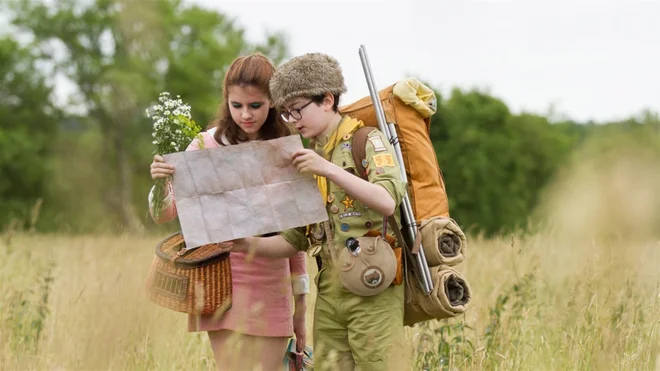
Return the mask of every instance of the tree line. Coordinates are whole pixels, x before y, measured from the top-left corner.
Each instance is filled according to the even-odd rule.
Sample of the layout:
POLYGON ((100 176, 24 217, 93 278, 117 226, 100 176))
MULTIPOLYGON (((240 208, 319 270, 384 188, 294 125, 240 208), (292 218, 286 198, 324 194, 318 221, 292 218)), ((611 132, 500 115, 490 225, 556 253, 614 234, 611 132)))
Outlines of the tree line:
MULTIPOLYGON (((172 228, 154 225, 148 217, 146 195, 152 183, 147 169, 152 157, 151 124, 143 112, 163 90, 179 95, 192 106, 193 118, 203 126, 210 122, 218 109, 223 72, 237 55, 258 51, 268 56, 277 64, 289 56, 285 34, 268 33, 260 44, 247 41, 244 29, 223 13, 183 4, 179 1, 97 0, 90 2, 63 0, 48 5, 34 1, 1 4, 2 12, 9 15, 13 31, 0 37, 0 226, 42 231, 89 232, 172 228), (67 106, 74 108, 64 111, 54 102, 59 73, 72 82, 67 106)), ((484 91, 455 88, 446 98, 438 92, 438 111, 432 118, 431 135, 446 182, 452 216, 470 231, 492 235, 527 227, 548 184, 584 144, 595 138, 618 138, 625 134, 644 139, 660 137, 660 120, 656 113, 646 111, 621 122, 582 123, 531 113, 512 113, 502 100, 484 91)), ((607 144, 613 139, 597 139, 607 144)))

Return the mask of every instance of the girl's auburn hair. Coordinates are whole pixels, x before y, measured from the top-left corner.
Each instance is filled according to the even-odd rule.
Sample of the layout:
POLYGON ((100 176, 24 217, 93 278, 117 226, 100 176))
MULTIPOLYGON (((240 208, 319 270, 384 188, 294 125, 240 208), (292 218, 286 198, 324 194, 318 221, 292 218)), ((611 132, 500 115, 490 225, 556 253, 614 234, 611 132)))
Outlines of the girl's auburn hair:
MULTIPOLYGON (((236 58, 229 67, 223 79, 223 101, 220 106, 216 117, 207 128, 217 127, 214 137, 217 143, 224 145, 222 138, 224 136, 231 145, 249 140, 246 135, 231 117, 228 98, 228 89, 233 86, 252 86, 267 95, 270 101, 269 82, 276 69, 273 64, 267 57, 259 53, 253 54, 236 58)), ((264 140, 274 139, 294 134, 294 128, 283 121, 275 108, 271 106, 264 124, 260 130, 260 137, 264 140)))

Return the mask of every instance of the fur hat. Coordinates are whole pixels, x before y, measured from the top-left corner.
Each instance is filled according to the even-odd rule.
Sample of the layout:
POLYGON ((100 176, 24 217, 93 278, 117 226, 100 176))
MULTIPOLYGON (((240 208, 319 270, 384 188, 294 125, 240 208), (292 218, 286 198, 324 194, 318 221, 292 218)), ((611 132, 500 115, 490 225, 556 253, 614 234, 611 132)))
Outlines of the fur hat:
POLYGON ((337 60, 327 55, 319 53, 309 53, 294 58, 281 65, 272 76, 269 84, 271 96, 274 104, 276 108, 281 108, 285 102, 291 99, 303 96, 313 96, 322 95, 327 93, 336 94, 340 94, 346 92, 346 87, 344 83, 344 78, 341 69, 337 60))

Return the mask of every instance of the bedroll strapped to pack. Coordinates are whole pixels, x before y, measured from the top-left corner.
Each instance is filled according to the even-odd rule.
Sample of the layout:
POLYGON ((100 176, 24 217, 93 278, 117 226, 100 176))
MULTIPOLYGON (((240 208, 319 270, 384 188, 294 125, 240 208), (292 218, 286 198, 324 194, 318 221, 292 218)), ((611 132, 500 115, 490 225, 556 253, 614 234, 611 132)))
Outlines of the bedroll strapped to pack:
MULTIPOLYGON (((420 232, 410 248, 403 248, 408 252, 405 266, 406 302, 404 316, 404 324, 410 326, 427 320, 449 318, 465 312, 471 296, 469 285, 463 276, 451 267, 460 263, 464 260, 463 250, 466 244, 465 236, 458 226, 452 219, 440 216, 424 220, 420 223, 420 232), (413 259, 411 255, 417 253, 422 242, 427 242, 423 245, 434 286, 430 295, 426 295, 411 278, 418 273, 414 272, 411 264, 413 259)), ((367 181, 366 170, 362 165, 362 161, 365 157, 367 138, 370 132, 377 129, 370 127, 364 127, 359 129, 354 133, 352 143, 353 158, 358 174, 367 181)), ((403 239, 400 233, 397 239, 403 239)))
POLYGON ((463 261, 467 243, 465 236, 456 222, 449 215, 448 200, 444 180, 430 136, 431 116, 437 111, 437 102, 434 91, 415 79, 405 79, 376 92, 364 46, 360 46, 360 54, 371 94, 349 105, 340 107, 340 113, 362 121, 366 127, 358 130, 353 137, 353 158, 360 176, 366 178, 365 170, 361 165, 369 132, 375 127, 384 132, 397 152, 397 159, 402 168, 402 175, 408 186, 401 209, 402 217, 402 229, 408 240, 401 242, 406 258, 404 262, 406 296, 404 324, 410 326, 423 321, 453 317, 465 312, 471 299, 471 290, 465 278, 452 267, 463 261))

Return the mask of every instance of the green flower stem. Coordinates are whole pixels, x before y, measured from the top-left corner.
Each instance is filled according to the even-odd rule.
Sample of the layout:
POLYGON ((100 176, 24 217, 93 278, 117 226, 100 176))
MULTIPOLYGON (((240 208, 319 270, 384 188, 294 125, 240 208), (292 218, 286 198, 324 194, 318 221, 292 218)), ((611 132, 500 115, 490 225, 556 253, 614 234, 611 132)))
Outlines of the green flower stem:
POLYGON ((154 215, 155 220, 160 219, 161 214, 164 207, 164 199, 166 196, 165 190, 167 186, 167 182, 170 178, 163 178, 155 180, 155 184, 152 201, 152 208, 154 215))

